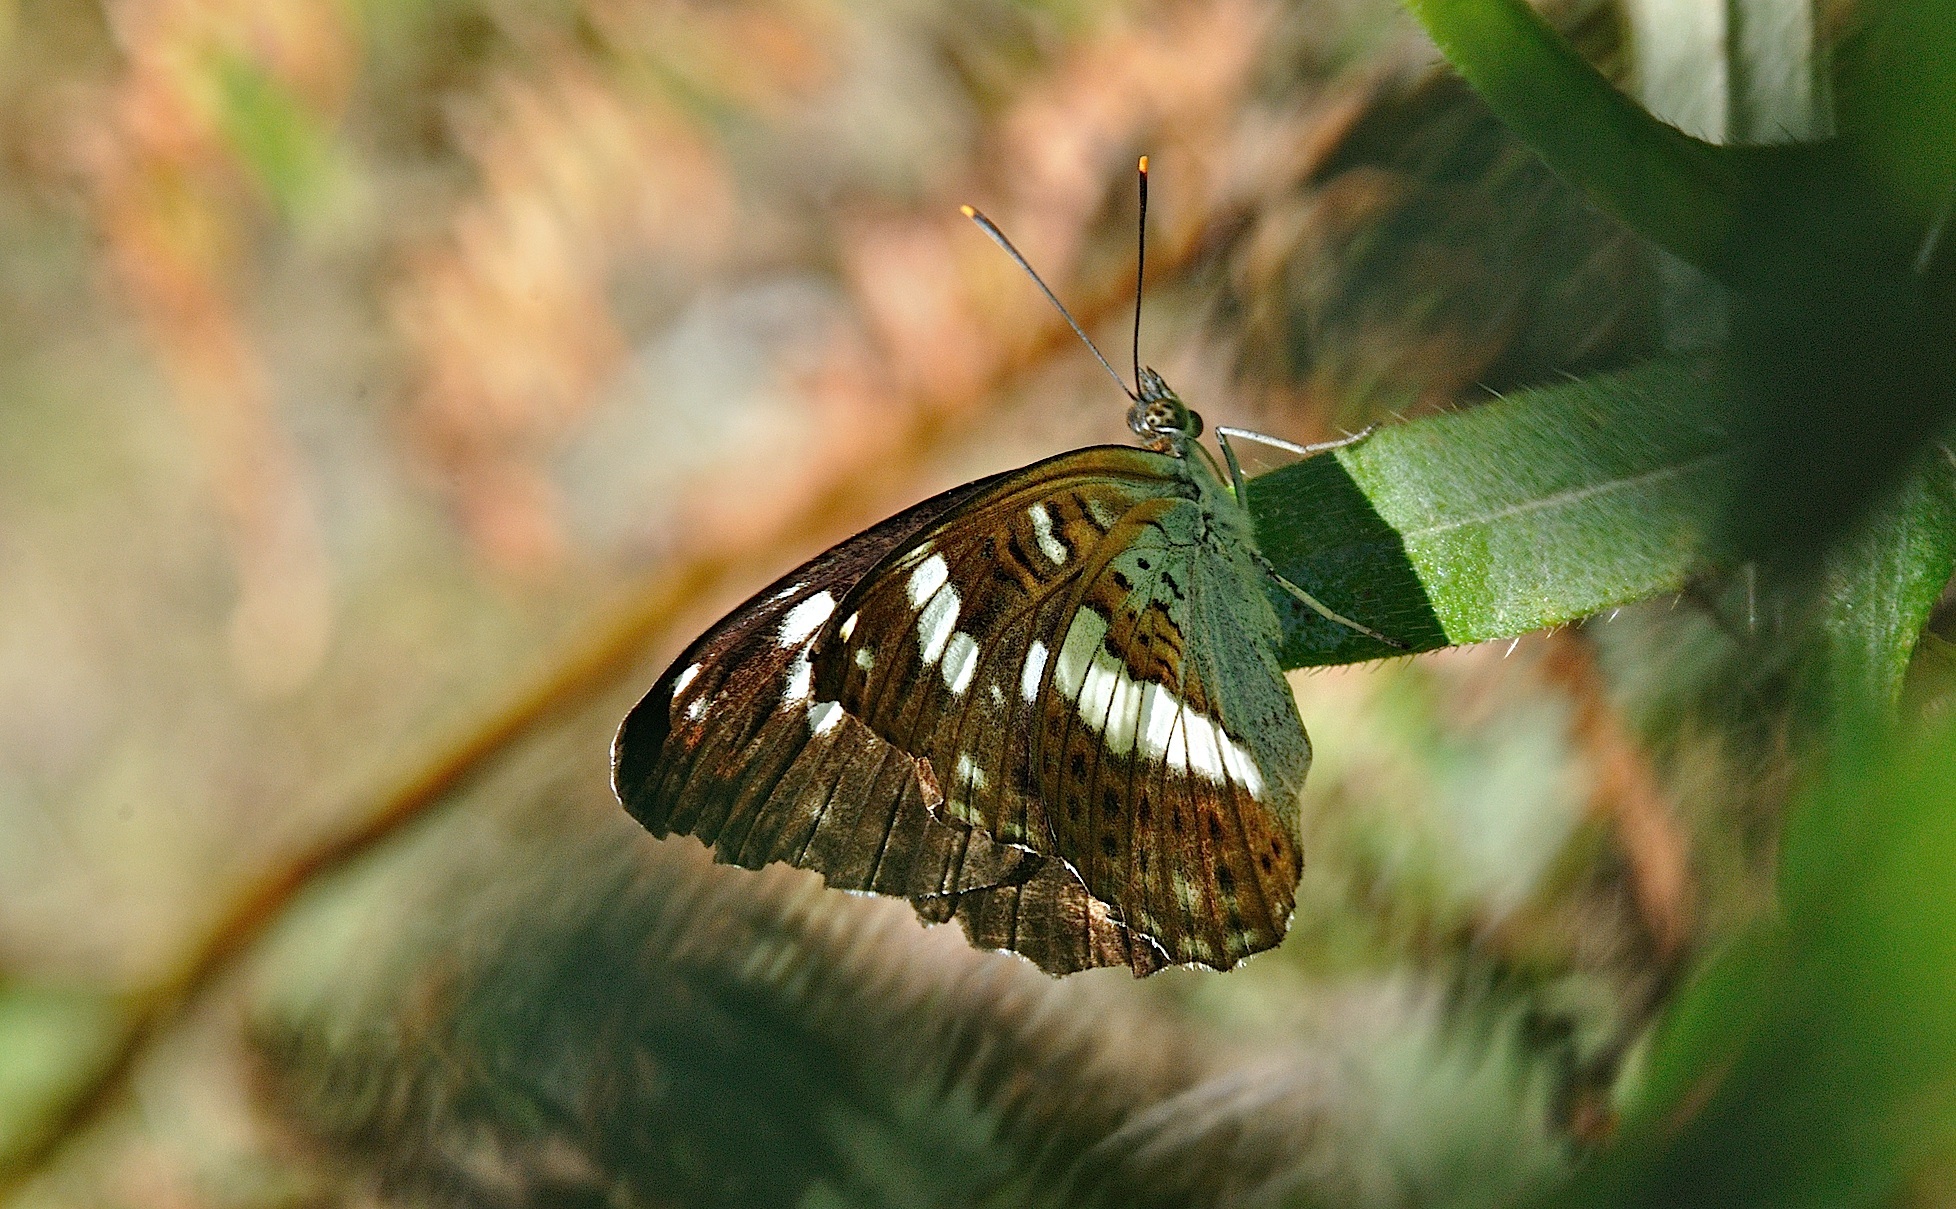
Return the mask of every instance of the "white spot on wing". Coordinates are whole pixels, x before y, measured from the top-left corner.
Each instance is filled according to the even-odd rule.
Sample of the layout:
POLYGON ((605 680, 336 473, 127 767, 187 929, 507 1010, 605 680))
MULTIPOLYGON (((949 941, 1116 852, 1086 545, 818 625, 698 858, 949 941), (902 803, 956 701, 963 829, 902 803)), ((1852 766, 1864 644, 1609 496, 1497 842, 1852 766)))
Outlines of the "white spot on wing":
POLYGON ((1023 699, 1028 703, 1032 703, 1036 698, 1043 675, 1048 656, 1048 650, 1040 640, 1034 639, 1029 646, 1023 666, 1020 688, 1023 699))
POLYGON ((1224 765, 1231 778, 1241 785, 1254 797, 1260 798, 1263 785, 1261 774, 1246 748, 1218 728, 1218 733, 1224 765))
POLYGON ((1144 688, 1141 709, 1139 744, 1142 756, 1151 760, 1160 760, 1166 754, 1181 706, 1173 691, 1155 682, 1148 682, 1144 688))
POLYGON ((961 696, 968 688, 977 666, 979 650, 978 645, 969 634, 960 631, 953 633, 947 645, 941 671, 946 685, 953 693, 961 696))
POLYGON ((817 703, 810 711, 808 721, 812 734, 817 735, 825 734, 839 724, 845 711, 837 701, 817 703))
POLYGON ((696 662, 685 668, 675 679, 672 692, 675 698, 686 690, 702 669, 702 664, 696 662))
POLYGON ((943 584, 924 607, 918 623, 918 635, 921 651, 921 660, 927 666, 937 662, 942 655, 955 627, 961 603, 956 589, 943 584))
POLYGON ((859 613, 852 613, 842 624, 839 629, 839 635, 846 643, 852 636, 859 617, 859 613))
POLYGON ((859 669, 866 671, 872 670, 875 665, 874 651, 867 647, 857 648, 854 654, 854 662, 859 669))
POLYGON ((1089 665, 1078 695, 1077 707, 1081 720, 1091 731, 1099 732, 1105 723, 1110 703, 1122 674, 1122 666, 1102 651, 1096 654, 1089 665))
POLYGON ((1175 769, 1186 770, 1188 766, 1188 745, 1186 735, 1186 722, 1189 715, 1186 709, 1177 705, 1174 719, 1164 753, 1164 763, 1175 769))
POLYGON ((812 665, 804 652, 790 667, 787 683, 783 693, 782 702, 784 707, 806 700, 812 695, 812 665))
POLYGON ((1140 707, 1145 690, 1144 684, 1135 680, 1124 671, 1118 680, 1109 710, 1104 738, 1108 750, 1117 756, 1125 756, 1134 746, 1140 707))
POLYGON ((987 784, 987 778, 983 770, 979 768, 968 754, 961 753, 956 760, 955 769, 955 783, 961 786, 968 784, 972 789, 983 791, 987 784))
POLYGON ((1077 700, 1090 663, 1100 646, 1108 627, 1107 620, 1091 607, 1082 606, 1076 612, 1058 653, 1055 674, 1055 684, 1066 697, 1077 700))
POLYGON ((707 707, 707 701, 705 696, 699 696, 689 703, 685 712, 687 719, 692 722, 697 722, 704 717, 707 707))
POLYGON ((828 618, 834 610, 836 602, 830 593, 824 590, 801 602, 788 611, 779 627, 778 642, 783 649, 793 647, 810 637, 828 618))
POLYGON ((912 608, 922 608, 926 600, 931 599, 948 580, 948 567, 941 554, 933 554, 912 571, 907 584, 908 595, 912 608))
POLYGON ((1226 776, 1221 753, 1217 744, 1217 728, 1208 718, 1185 707, 1184 712, 1187 741, 1188 760, 1191 770, 1210 782, 1220 784, 1226 776))
POLYGON ((1028 508, 1028 515, 1032 522, 1037 543, 1046 557, 1056 565, 1062 565, 1067 561, 1068 549, 1055 535, 1050 514, 1044 503, 1035 503, 1028 508))

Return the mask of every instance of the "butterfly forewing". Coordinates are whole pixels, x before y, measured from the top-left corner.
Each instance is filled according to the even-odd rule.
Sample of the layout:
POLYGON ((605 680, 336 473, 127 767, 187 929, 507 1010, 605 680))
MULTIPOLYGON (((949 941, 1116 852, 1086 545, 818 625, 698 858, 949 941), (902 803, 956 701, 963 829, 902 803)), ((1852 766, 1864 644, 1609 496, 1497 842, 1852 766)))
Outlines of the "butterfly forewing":
POLYGON ((936 812, 942 781, 929 764, 890 744, 815 689, 811 659, 821 636, 833 631, 835 603, 893 548, 990 486, 981 481, 930 500, 832 549, 748 601, 678 658, 627 718, 614 745, 614 784, 627 809, 656 835, 691 834, 714 847, 717 858, 753 868, 778 860, 818 870, 832 886, 909 897, 928 920, 959 919, 976 943, 1018 949, 1055 974, 1104 964, 1127 964, 1144 972, 1163 963, 1158 949, 1128 933, 1063 864, 999 842, 936 812))
POLYGON ((1028 468, 963 504, 955 517, 925 529, 894 551, 841 603, 835 640, 823 644, 816 657, 817 683, 886 740, 928 759, 944 778, 945 812, 1006 842, 1044 849, 1052 832, 1037 785, 1031 742, 1043 720, 1037 703, 1054 650, 1051 634, 1063 627, 1074 585, 1111 526, 1140 502, 1191 490, 1172 458, 1123 447, 1102 447, 1066 454, 1028 468))

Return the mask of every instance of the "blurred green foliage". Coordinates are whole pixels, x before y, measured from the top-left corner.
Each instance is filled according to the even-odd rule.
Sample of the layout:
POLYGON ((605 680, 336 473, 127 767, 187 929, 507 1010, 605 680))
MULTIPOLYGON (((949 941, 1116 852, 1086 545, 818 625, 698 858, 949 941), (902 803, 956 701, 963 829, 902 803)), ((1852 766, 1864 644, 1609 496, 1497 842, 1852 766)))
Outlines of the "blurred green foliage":
POLYGON ((1952 187, 1956 111, 1930 95, 1947 75, 1956 23, 1920 4, 1872 5, 1857 13, 1836 74, 1842 133, 1823 145, 1715 150, 1637 115, 1519 5, 1440 2, 1417 6, 1452 58, 1562 171, 1648 234, 1728 283, 1736 321, 1727 355, 1742 460, 1723 507, 1743 549, 1801 576, 1780 586, 1785 604, 1804 616, 1806 790, 1788 814, 1775 916, 1733 942, 1678 999, 1648 1054, 1649 1076, 1625 1121, 1626 1136, 1552 1203, 1591 1205, 1844 1205, 1884 1203, 1903 1185, 1911 1166, 1949 1144, 1956 1049, 1948 875, 1956 849, 1948 725, 1897 728, 1895 711, 1908 661, 1956 562, 1956 495, 1947 440, 1955 318, 1940 241, 1952 187), (1651 171, 1629 171, 1614 138, 1627 139, 1651 171))

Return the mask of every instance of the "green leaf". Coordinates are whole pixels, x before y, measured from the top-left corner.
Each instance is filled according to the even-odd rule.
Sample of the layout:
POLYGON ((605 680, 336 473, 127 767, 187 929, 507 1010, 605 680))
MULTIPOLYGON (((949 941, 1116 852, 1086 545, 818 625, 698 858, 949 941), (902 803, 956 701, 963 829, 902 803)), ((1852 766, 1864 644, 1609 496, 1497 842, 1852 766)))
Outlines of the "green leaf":
POLYGON ((1908 207, 1922 229, 1947 205, 1952 184, 1956 184, 1956 27, 1947 5, 1936 0, 1889 0, 1858 14, 1864 24, 1841 48, 1835 62, 1840 131, 1855 144, 1871 176, 1908 207))
POLYGON ((1911 740, 1878 733, 1846 745, 1830 774, 1799 802, 1791 818, 1781 878, 1785 919, 1709 967, 1680 999, 1650 1055, 1652 1078, 1622 1142, 1546 1203, 1573 1206, 1852 1206, 1884 1203, 1915 1164, 1956 1140, 1956 775, 1956 725, 1911 740))
POLYGON ((1706 268, 1723 263, 1738 223, 1746 157, 1691 137, 1662 122, 1617 90, 1522 0, 1407 0, 1408 6, 1453 65, 1500 117, 1558 173, 1642 234, 1690 262, 1706 268))
POLYGON ((1823 549, 1899 484, 1912 459, 1956 414, 1955 263, 1939 236, 1956 183, 1950 42, 1956 34, 1943 5, 1907 0, 1873 7, 1842 52, 1842 138, 1800 144, 1714 148, 1665 125, 1617 92, 1521 0, 1407 0, 1449 59, 1507 124, 1557 172, 1628 224, 1733 289, 1734 438, 1745 459, 1726 532, 1751 558, 1808 572, 1804 558, 1823 549))
POLYGON ((1946 451, 1937 449, 1892 502, 1870 514, 1857 533, 1830 556, 1823 579, 1822 649, 1814 664, 1814 706, 1834 720, 1886 714, 1899 698, 1912 653, 1940 594, 1956 569, 1956 469, 1946 451))
MULTIPOLYGON (((1282 574, 1336 610, 1418 650, 1520 635, 1654 594, 1676 591, 1714 561, 1710 542, 1732 457, 1719 418, 1725 409, 1717 378, 1699 361, 1659 361, 1627 373, 1518 394, 1468 410, 1385 428, 1361 442, 1258 477, 1249 483, 1248 498, 1263 550, 1282 574)), ((1282 660, 1288 668, 1350 662, 1400 653, 1323 618, 1286 596, 1278 601, 1287 628, 1282 660)))
POLYGON ((1956 724, 1912 741, 1889 734, 1911 651, 1956 562, 1956 470, 1939 450, 1893 500, 1827 556, 1805 649, 1808 721, 1839 753, 1787 818, 1780 870, 1780 914, 1709 962, 1674 1004, 1651 1047, 1641 1087, 1625 1117, 1625 1140, 1549 1203, 1575 1206, 1827 1206, 1877 1203, 1890 1194, 1913 1164, 1956 1137, 1956 863, 1956 724))

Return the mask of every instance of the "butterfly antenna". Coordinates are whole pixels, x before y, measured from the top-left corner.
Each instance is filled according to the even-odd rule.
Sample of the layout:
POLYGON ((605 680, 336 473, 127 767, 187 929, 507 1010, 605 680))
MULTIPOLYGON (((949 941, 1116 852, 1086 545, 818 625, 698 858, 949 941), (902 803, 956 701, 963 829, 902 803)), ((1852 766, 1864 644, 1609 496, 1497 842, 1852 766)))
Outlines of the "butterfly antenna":
POLYGON ((1051 289, 999 228, 985 215, 970 205, 961 206, 962 213, 976 223, 994 242, 1000 246, 1033 281, 1106 370, 1127 397, 1136 402, 1140 399, 1120 378, 1118 373, 1051 289))
POLYGON ((1148 192, 1148 156, 1142 155, 1138 162, 1139 217, 1137 241, 1137 262, 1132 356, 1134 379, 1138 386, 1141 379, 1140 368, 1140 340, 1142 301, 1145 278, 1145 251, 1148 192))

